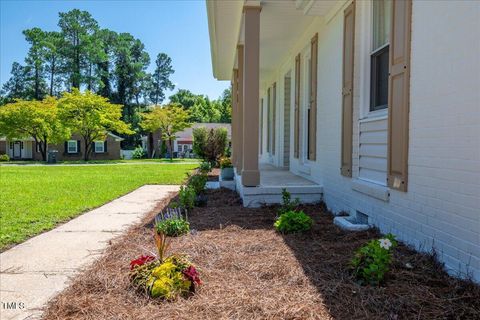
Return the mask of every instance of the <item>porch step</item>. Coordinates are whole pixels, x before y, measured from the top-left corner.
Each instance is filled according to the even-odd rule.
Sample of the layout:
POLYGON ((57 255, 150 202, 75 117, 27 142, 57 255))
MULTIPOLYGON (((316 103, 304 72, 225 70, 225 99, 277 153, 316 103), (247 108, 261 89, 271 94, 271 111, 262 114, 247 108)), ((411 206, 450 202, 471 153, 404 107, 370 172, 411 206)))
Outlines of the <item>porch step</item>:
POLYGON ((298 198, 301 203, 317 203, 323 200, 323 187, 319 185, 308 185, 304 186, 269 186, 247 187, 239 186, 239 192, 243 200, 243 205, 246 207, 259 207, 263 205, 280 204, 282 203, 282 192, 284 188, 291 194, 292 199, 298 198))

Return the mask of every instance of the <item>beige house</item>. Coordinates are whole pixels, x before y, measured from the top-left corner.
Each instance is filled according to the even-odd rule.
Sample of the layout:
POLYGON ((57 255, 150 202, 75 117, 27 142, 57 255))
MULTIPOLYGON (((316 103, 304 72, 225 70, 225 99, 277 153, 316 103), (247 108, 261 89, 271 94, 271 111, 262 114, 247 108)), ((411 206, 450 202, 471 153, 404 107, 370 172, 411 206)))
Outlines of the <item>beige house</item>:
POLYGON ((422 1, 398 0, 330 1, 298 0, 228 1, 206 1, 214 77, 220 80, 231 80, 233 89, 232 140, 237 189, 247 207, 280 201, 280 190, 285 187, 304 202, 324 201, 333 212, 345 212, 378 227, 384 232, 392 232, 401 240, 423 251, 435 248, 449 271, 480 279, 480 1, 422 1))

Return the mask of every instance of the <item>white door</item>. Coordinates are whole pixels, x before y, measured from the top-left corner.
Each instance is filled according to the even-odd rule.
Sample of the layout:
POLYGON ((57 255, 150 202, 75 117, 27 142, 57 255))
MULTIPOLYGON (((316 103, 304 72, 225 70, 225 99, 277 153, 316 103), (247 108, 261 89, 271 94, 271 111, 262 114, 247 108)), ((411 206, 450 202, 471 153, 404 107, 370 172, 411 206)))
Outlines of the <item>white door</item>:
POLYGON ((21 142, 19 141, 15 141, 13 147, 13 158, 21 158, 21 142))

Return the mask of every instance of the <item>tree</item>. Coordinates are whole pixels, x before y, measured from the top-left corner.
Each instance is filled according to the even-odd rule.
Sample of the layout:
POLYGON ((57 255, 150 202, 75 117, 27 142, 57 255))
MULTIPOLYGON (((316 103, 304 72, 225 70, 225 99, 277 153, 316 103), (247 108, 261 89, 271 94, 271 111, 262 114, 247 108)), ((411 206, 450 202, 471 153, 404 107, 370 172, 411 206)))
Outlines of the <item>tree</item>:
POLYGON ((64 46, 64 40, 62 34, 58 32, 46 32, 42 43, 44 48, 45 61, 46 63, 45 70, 48 74, 49 84, 49 95, 52 96, 57 95, 60 90, 61 82, 61 70, 64 60, 61 51, 64 46))
POLYGON ((214 128, 209 130, 204 127, 198 127, 193 130, 193 135, 194 139, 193 144, 193 151, 196 155, 213 164, 217 163, 220 158, 225 155, 225 153, 228 141, 228 133, 226 128, 219 127, 214 129, 214 128))
POLYGON ((176 93, 170 96, 169 99, 171 103, 176 103, 180 104, 187 110, 188 110, 194 106, 198 98, 198 95, 193 94, 192 92, 186 89, 179 89, 176 93))
POLYGON ((230 88, 224 90, 220 98, 219 97, 220 107, 220 122, 225 123, 231 123, 232 108, 232 104, 231 87, 228 87, 230 88))
POLYGON ((31 76, 31 80, 33 84, 34 93, 33 98, 39 101, 46 93, 46 85, 44 77, 44 72, 45 52, 43 44, 44 39, 46 38, 46 34, 39 28, 33 28, 22 31, 26 39, 31 45, 27 56, 25 60, 28 66, 32 71, 31 76))
POLYGON ((80 135, 85 143, 85 149, 84 160, 88 161, 92 148, 93 141, 104 140, 109 131, 113 131, 122 134, 131 134, 130 126, 121 120, 122 110, 122 106, 110 103, 108 99, 95 94, 88 90, 82 93, 77 89, 73 88, 71 93, 65 92, 58 105, 59 111, 59 117, 72 132, 80 135))
POLYGON ((17 100, 16 102, 7 104, 0 108, 0 135, 3 135, 10 139, 22 139, 32 137, 39 146, 43 161, 46 161, 46 153, 48 143, 57 143, 69 138, 69 133, 59 120, 57 112, 57 100, 53 97, 47 97, 41 101, 37 101, 17 100))
POLYGON ((100 40, 101 48, 103 51, 102 59, 97 60, 97 75, 99 79, 99 87, 97 93, 109 99, 112 99, 112 87, 113 83, 112 78, 112 63, 113 61, 118 39, 118 35, 116 32, 106 29, 102 29, 97 32, 97 36, 100 40))
POLYGON ((160 104, 165 98, 165 90, 173 90, 175 86, 174 85, 169 78, 174 72, 173 68, 171 64, 172 63, 171 59, 167 54, 163 53, 159 53, 155 62, 156 64, 156 68, 152 76, 152 90, 150 94, 151 101, 156 105, 160 104))
POLYGON ((67 67, 66 69, 69 76, 69 80, 72 88, 80 88, 83 78, 82 71, 85 67, 87 63, 87 58, 89 46, 92 41, 92 37, 98 28, 98 22, 86 11, 81 11, 77 9, 74 9, 65 13, 59 13, 59 20, 58 25, 64 38, 65 45, 62 51, 65 58, 67 67))
POLYGON ((2 87, 2 93, 5 97, 6 102, 11 102, 15 99, 31 99, 31 88, 27 78, 28 78, 28 69, 17 62, 13 62, 11 72, 12 76, 2 87))
POLYGON ((177 104, 170 104, 162 107, 158 106, 153 108, 150 112, 146 112, 142 113, 142 119, 140 126, 145 130, 152 133, 160 129, 163 140, 168 141, 168 148, 171 161, 173 158, 173 142, 176 138, 177 133, 187 128, 192 124, 189 121, 189 113, 177 104))

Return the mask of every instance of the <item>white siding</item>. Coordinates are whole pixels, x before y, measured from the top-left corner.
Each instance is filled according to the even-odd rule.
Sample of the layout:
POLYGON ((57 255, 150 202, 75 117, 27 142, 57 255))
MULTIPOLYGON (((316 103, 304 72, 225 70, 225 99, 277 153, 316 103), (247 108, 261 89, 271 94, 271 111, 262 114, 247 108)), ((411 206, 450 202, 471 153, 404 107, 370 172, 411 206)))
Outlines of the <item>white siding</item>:
MULTIPOLYGON (((409 150, 408 169, 409 175, 408 192, 399 192, 377 184, 371 184, 390 193, 390 197, 382 200, 352 189, 352 184, 359 179, 368 179, 384 183, 386 168, 386 121, 374 121, 367 124, 358 122, 365 114, 365 97, 363 92, 367 92, 365 74, 359 71, 368 70, 362 55, 355 53, 353 162, 353 179, 340 176, 341 134, 341 97, 343 17, 343 9, 327 22, 320 20, 310 26, 294 48, 285 48, 291 55, 286 63, 291 70, 294 66, 294 57, 308 42, 315 32, 319 32, 318 69, 317 162, 308 163, 307 169, 296 159, 290 158, 291 171, 323 185, 325 203, 334 212, 346 211, 355 214, 357 210, 369 215, 369 221, 379 227, 382 232, 392 232, 401 240, 421 250, 436 248, 439 258, 452 273, 469 274, 480 283, 480 89, 480 1, 439 1, 435 2, 413 1, 411 75, 409 150)), ((361 18, 368 15, 366 2, 357 1, 355 46, 359 51, 365 48, 367 28, 361 18)), ((272 75, 268 82, 279 81, 286 66, 282 64, 272 75)), ((294 118, 291 112, 291 127, 294 118)), ((292 73, 292 85, 295 80, 292 73)))

